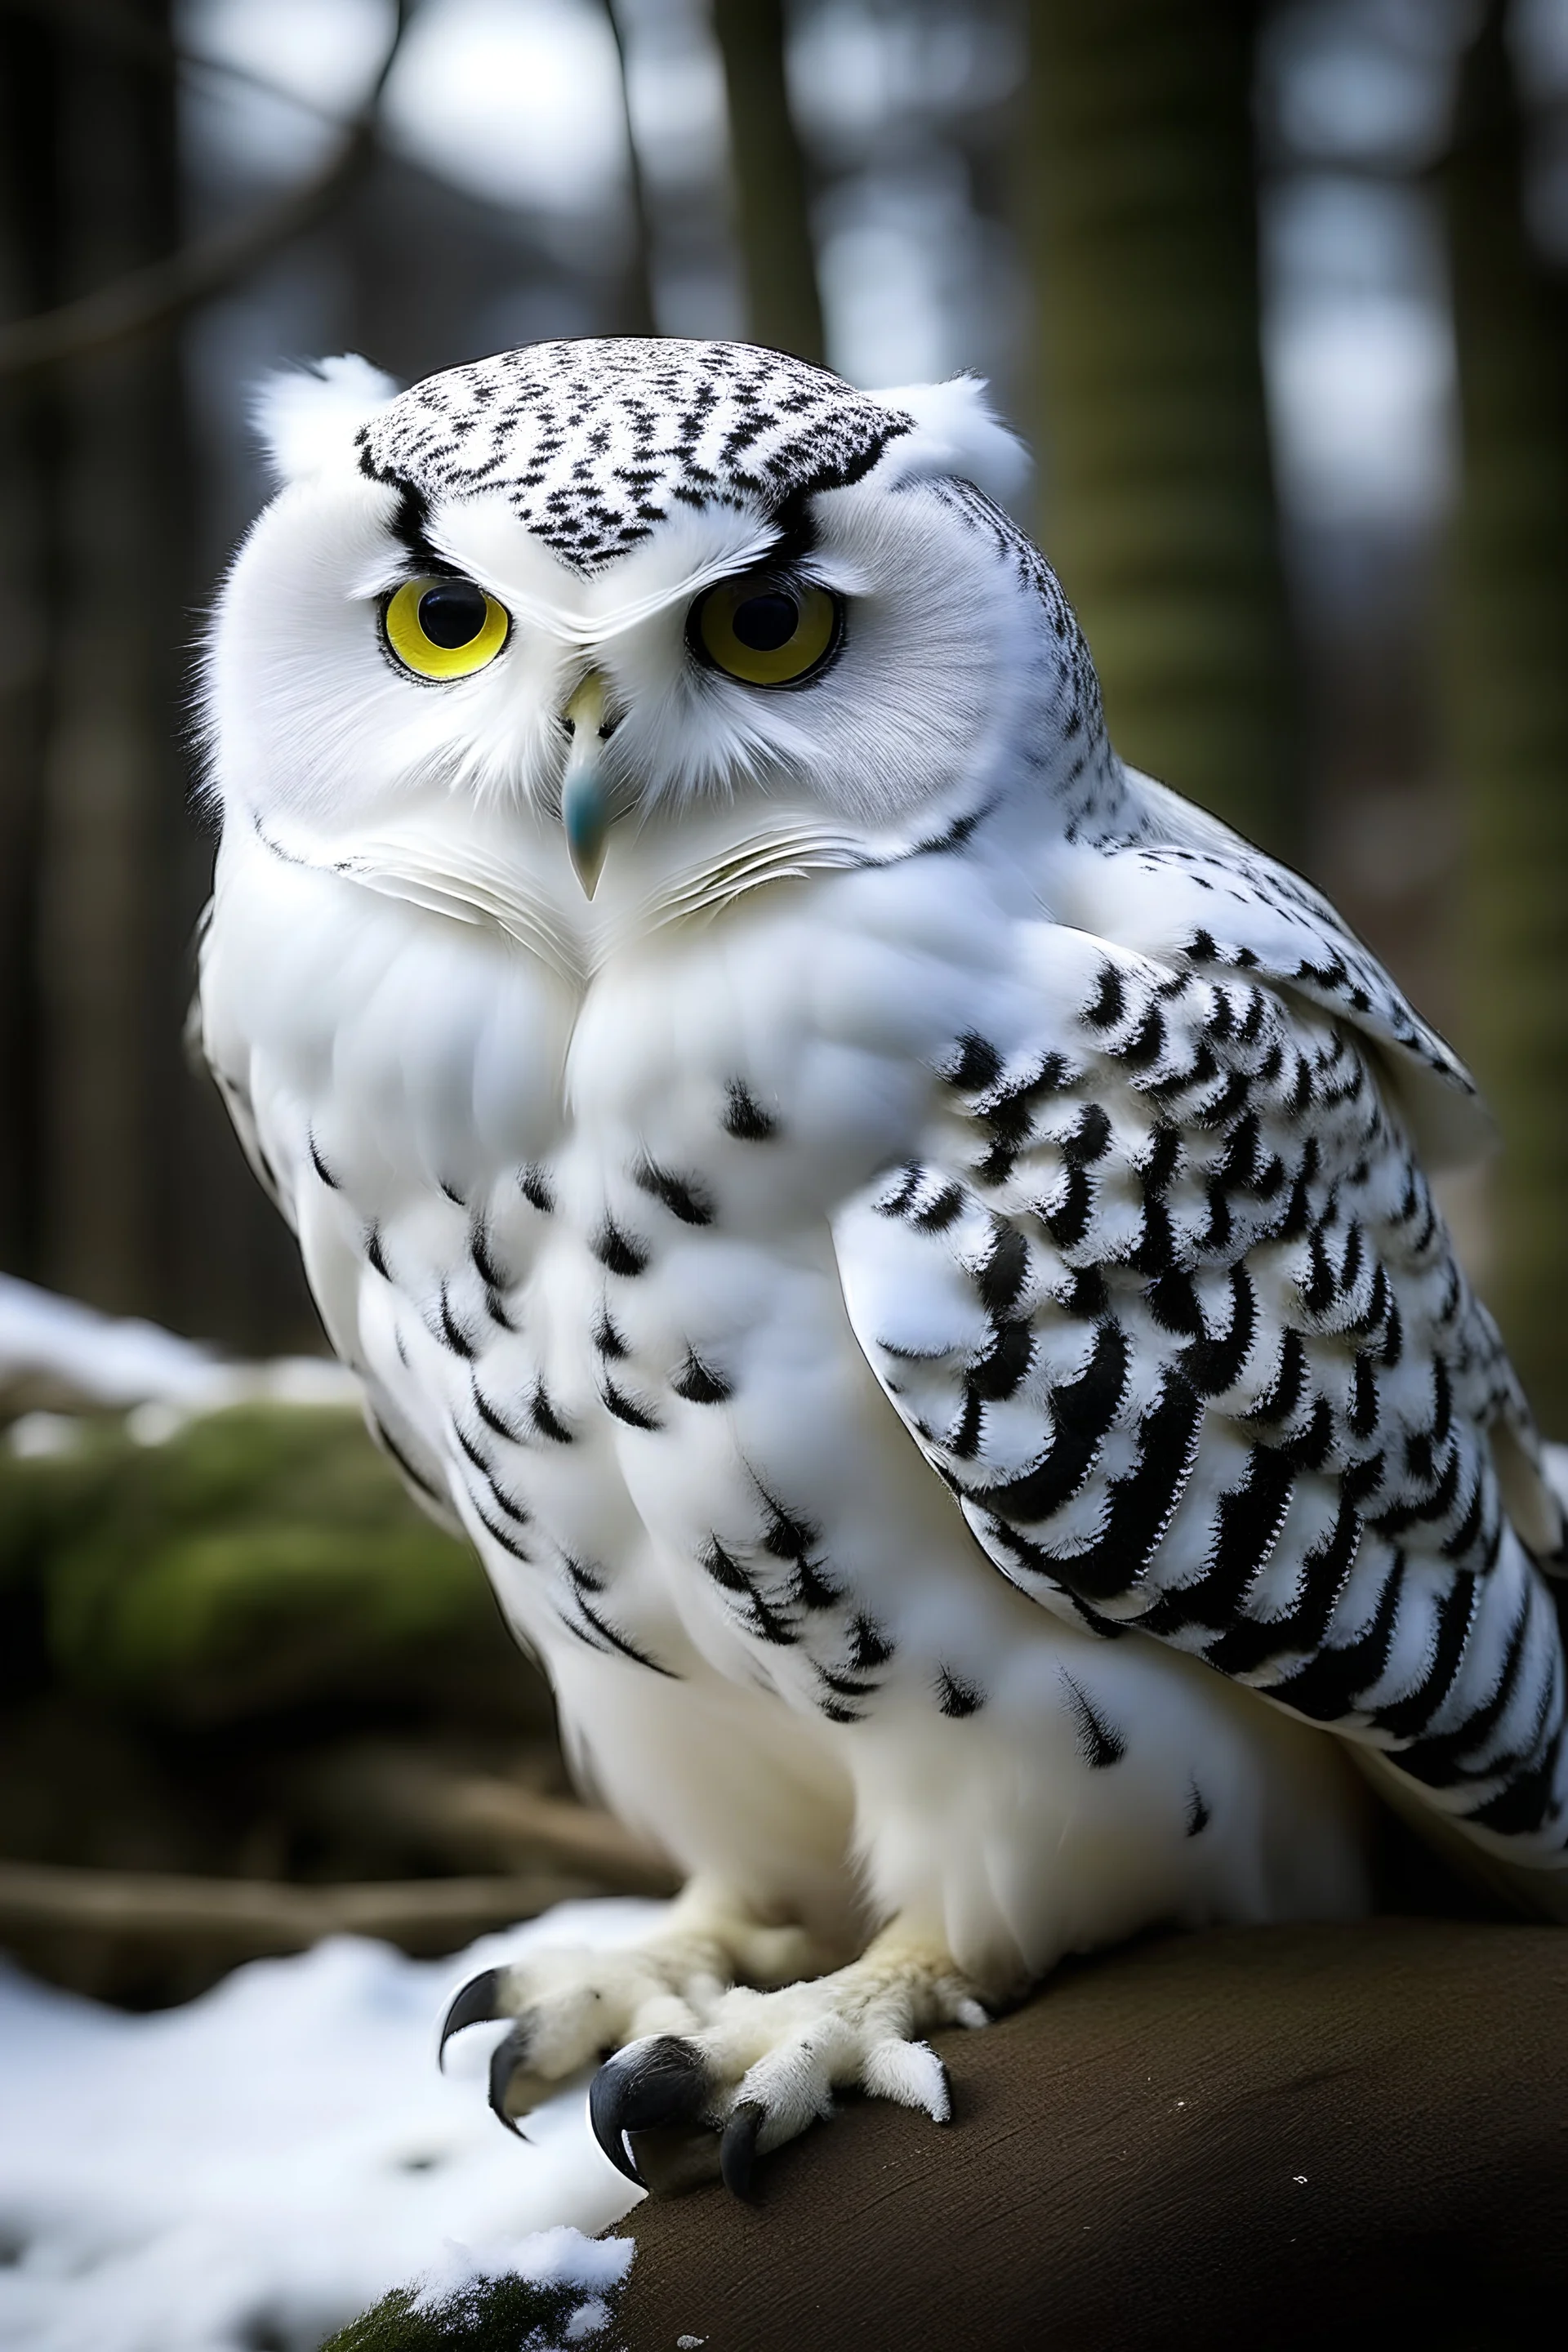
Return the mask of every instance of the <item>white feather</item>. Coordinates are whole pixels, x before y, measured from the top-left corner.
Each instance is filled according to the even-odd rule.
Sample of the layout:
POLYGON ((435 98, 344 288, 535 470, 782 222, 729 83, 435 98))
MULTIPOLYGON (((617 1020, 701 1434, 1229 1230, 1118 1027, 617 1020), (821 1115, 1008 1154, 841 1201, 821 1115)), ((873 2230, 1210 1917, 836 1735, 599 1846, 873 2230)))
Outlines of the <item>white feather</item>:
POLYGON ((349 354, 318 361, 310 365, 278 369, 255 389, 251 412, 253 425, 265 446, 275 477, 280 484, 302 479, 351 455, 355 433, 396 395, 396 383, 359 356, 349 354))
POLYGON ((1022 441, 1001 422, 991 404, 984 381, 966 373, 941 383, 878 390, 874 396, 889 407, 914 416, 917 431, 892 443, 878 471, 889 484, 920 476, 952 476, 970 481, 1006 509, 1027 484, 1033 468, 1029 454, 1022 441))

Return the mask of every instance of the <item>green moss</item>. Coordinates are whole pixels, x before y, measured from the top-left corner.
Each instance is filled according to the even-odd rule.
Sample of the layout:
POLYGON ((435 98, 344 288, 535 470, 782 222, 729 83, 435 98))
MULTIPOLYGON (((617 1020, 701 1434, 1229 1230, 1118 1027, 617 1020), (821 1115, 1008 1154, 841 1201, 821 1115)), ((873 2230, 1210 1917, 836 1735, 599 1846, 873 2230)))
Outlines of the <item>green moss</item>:
MULTIPOLYGON (((397 2290, 321 2347, 321 2352, 533 2352, 533 2348, 562 2345, 571 2315, 591 2296, 582 2286, 539 2285, 513 2277, 479 2284, 426 2307, 415 2308, 416 2290, 397 2290)), ((614 2342, 608 2332, 599 2331, 583 2339, 588 2347, 614 2342)), ((613 2306, 614 2294, 602 2298, 613 2306)))
POLYGON ((350 1412, 289 1407, 246 1407, 195 1421, 162 1445, 136 1445, 113 1423, 90 1432, 71 1453, 32 1460, 0 1457, 0 1598, 36 1622, 48 1681, 163 1720, 206 1725, 330 1701, 393 1698, 522 1677, 480 1570, 470 1550, 424 1517, 350 1412))

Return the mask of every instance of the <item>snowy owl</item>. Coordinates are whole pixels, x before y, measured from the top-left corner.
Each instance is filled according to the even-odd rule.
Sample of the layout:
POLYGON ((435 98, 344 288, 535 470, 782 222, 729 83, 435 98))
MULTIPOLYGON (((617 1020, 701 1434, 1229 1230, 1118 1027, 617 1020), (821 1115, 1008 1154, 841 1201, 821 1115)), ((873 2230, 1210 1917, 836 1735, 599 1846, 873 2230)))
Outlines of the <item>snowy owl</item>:
POLYGON ((205 678, 211 793, 223 824, 200 975, 205 1050, 255 1164, 291 1223, 331 1343, 362 1379, 372 1424, 420 1496, 472 1538, 518 1636, 547 1671, 582 1781, 689 1876, 658 1932, 616 1955, 560 1949, 474 1979, 445 2023, 511 2019, 490 2068, 491 2103, 510 2122, 594 2056, 593 2124, 623 2169, 655 2125, 713 2132, 731 2186, 851 2086, 947 2116, 947 2077, 924 2035, 1015 1998, 1059 1959, 1151 1926, 1350 1916, 1368 1904, 1365 1780, 1561 1912, 1568 1830, 1563 1651, 1549 1583, 1563 1526, 1525 1402, 1435 1208, 1426 1170, 1485 1136, 1467 1075, 1321 896, 1113 752, 1089 653, 1054 575, 1004 509, 1024 461, 973 381, 869 395, 790 357, 730 342, 548 342, 396 388, 356 359, 274 380, 261 411, 280 482, 221 591, 205 678))

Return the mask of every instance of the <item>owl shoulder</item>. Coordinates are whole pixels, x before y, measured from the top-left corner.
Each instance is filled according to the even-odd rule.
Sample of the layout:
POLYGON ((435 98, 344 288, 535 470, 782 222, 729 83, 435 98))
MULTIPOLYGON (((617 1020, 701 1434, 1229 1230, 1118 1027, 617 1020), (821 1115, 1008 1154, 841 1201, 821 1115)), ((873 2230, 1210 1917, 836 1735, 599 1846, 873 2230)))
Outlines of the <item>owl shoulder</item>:
POLYGON ((1385 1090, 1429 1169, 1458 1165, 1481 1156, 1494 1142, 1491 1121, 1469 1074, 1447 1043, 1417 1014, 1394 979, 1322 895, 1295 873, 1153 781, 1129 772, 1130 795, 1138 821, 1134 837, 1080 851, 1064 868, 1067 918, 1094 934, 1180 971, 1250 979, 1343 1023, 1369 1045, 1385 1090))

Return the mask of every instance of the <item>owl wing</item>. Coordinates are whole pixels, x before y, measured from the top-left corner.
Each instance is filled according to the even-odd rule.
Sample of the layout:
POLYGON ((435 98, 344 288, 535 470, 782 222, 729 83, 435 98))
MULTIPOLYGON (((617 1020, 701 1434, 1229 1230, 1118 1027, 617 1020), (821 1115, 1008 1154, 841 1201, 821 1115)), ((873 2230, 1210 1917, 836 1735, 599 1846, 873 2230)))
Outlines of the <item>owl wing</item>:
POLYGON ((1568 1832, 1563 1658, 1554 1606, 1520 1524, 1542 1556, 1562 1545, 1562 1523, 1526 1407, 1492 1323, 1459 1269, 1412 1141, 1406 1096, 1428 1116, 1434 1090, 1469 1101, 1469 1080, 1367 954, 1300 885, 1293 897, 1214 851, 1131 849, 1097 858, 1079 906, 1118 915, 1138 942, 1045 921, 1020 930, 1017 1034, 957 1036, 939 1070, 938 1097, 918 1157, 846 1206, 834 1229, 848 1313, 870 1365, 994 1564, 1022 1588, 1108 1636, 1136 1627, 1385 1758, 1415 1799, 1517 1862, 1558 1864, 1568 1832))

